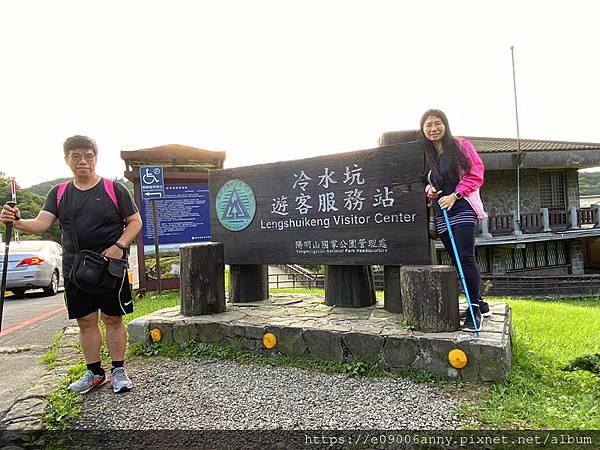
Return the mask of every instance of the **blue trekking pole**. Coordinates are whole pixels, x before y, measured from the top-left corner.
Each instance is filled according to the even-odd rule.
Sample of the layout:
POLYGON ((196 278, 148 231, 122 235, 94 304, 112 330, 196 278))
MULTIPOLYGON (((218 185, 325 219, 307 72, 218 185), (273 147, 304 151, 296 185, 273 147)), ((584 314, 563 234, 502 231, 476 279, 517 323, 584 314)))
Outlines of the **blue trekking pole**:
POLYGON ((477 329, 477 322, 476 322, 471 302, 469 293, 464 275, 457 248, 455 242, 453 233, 451 229, 449 218, 446 209, 442 208, 442 210, 448 231, 452 246, 460 277, 467 301, 468 306, 469 310, 475 329, 476 336, 480 336, 477 329))

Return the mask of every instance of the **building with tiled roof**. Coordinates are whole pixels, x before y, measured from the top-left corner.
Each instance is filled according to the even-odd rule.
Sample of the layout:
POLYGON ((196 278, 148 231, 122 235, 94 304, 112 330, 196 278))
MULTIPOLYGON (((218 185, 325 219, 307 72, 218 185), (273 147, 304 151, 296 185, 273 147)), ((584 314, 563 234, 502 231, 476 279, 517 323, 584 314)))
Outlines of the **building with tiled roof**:
MULTIPOLYGON (((578 170, 600 166, 600 143, 523 139, 502 138, 466 136, 475 146, 485 165, 485 182, 480 191, 489 217, 480 224, 480 232, 476 239, 477 257, 482 275, 497 286, 490 292, 500 294, 545 295, 549 293, 576 294, 600 294, 600 275, 593 275, 600 273, 600 205, 592 204, 582 208, 580 204, 578 170), (523 286, 515 280, 534 280, 538 277, 545 277, 536 285, 533 281, 521 292, 514 286, 523 286), (567 283, 571 291, 564 290, 567 283), (518 160, 522 163, 517 171, 518 160), (507 286, 503 291, 498 286, 507 286)), ((379 145, 389 145, 418 139, 416 131, 385 132, 379 140, 379 145)), ((438 241, 436 245, 438 261, 444 264, 450 264, 449 256, 438 241)))

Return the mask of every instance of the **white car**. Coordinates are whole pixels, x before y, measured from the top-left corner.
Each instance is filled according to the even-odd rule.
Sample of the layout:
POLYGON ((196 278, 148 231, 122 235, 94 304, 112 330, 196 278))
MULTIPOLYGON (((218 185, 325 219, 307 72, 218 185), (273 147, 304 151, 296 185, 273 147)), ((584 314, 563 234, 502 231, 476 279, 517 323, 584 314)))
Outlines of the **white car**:
MULTIPOLYGON (((56 295, 63 284, 62 269, 62 247, 54 241, 29 240, 27 241, 11 241, 9 248, 9 253, 6 288, 13 293, 15 298, 22 298, 26 290, 42 288, 47 295, 56 295)), ((1 271, 4 259, 4 245, 0 250, 0 269, 1 271)))

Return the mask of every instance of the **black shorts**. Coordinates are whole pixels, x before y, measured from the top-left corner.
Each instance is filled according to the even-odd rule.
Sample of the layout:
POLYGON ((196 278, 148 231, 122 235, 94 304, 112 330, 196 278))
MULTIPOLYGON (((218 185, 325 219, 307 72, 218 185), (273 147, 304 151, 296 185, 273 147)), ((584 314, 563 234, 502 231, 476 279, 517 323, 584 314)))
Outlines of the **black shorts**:
POLYGON ((94 295, 83 291, 68 279, 65 279, 64 301, 67 308, 69 319, 81 318, 100 309, 105 315, 114 316, 121 316, 133 312, 133 302, 132 298, 131 287, 127 278, 122 287, 103 295, 94 295))

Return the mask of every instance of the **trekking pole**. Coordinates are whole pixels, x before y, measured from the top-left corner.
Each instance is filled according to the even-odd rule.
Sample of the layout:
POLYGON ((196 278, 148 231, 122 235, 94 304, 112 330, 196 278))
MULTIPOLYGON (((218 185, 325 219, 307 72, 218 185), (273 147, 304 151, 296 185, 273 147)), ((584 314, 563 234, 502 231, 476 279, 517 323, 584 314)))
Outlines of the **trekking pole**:
POLYGON ((454 253, 455 259, 459 272, 460 277, 467 301, 468 306, 469 310, 475 329, 476 336, 478 337, 479 333, 477 329, 477 323, 475 319, 473 308, 471 302, 469 293, 464 275, 457 248, 455 242, 453 233, 451 229, 449 218, 446 209, 442 207, 442 210, 454 253))
MULTIPOLYGON (((5 223, 5 246, 3 262, 2 269, 1 288, 0 293, 0 333, 2 329, 2 322, 3 310, 6 287, 7 272, 8 266, 9 247, 12 234, 12 223, 5 223)), ((16 206, 15 202, 10 201, 6 203, 12 208, 16 206)))

